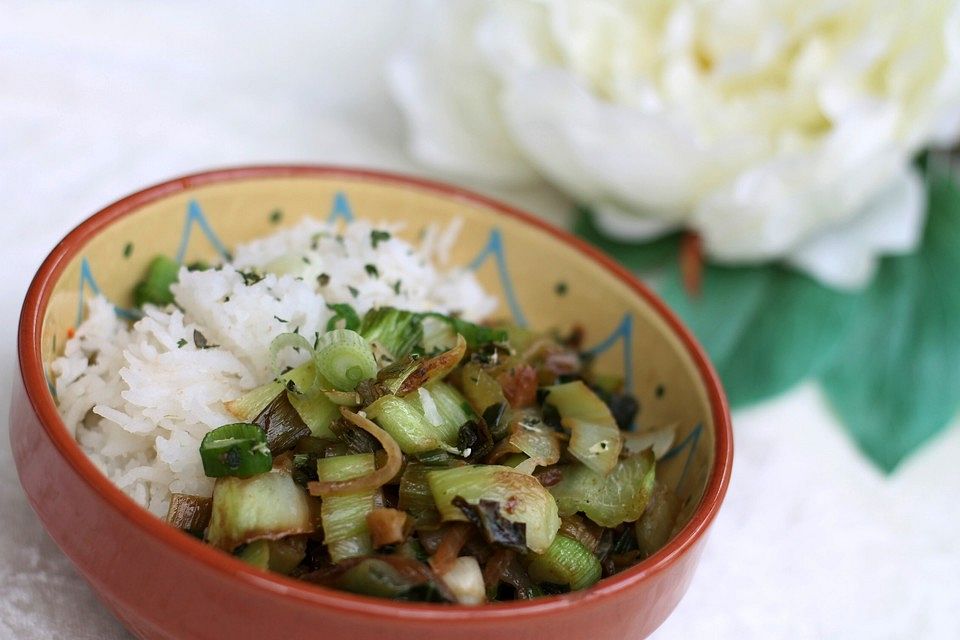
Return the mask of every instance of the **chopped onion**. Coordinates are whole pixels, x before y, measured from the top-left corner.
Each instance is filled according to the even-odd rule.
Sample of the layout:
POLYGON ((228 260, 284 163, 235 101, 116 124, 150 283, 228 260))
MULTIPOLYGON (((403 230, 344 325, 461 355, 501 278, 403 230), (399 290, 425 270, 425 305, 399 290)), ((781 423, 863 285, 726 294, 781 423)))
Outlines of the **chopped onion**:
POLYGON ((659 460, 669 451, 676 437, 677 425, 672 424, 667 426, 640 432, 623 432, 624 444, 624 450, 630 453, 639 453, 651 447, 656 460, 659 460))
POLYGON ((485 588, 483 574, 476 558, 472 556, 457 557, 446 572, 439 574, 440 578, 452 593, 459 604, 472 605, 482 604, 485 600, 485 588))
POLYGON ((438 575, 442 575, 451 568, 471 533, 471 526, 467 523, 458 522, 446 526, 441 537, 440 542, 436 550, 429 559, 430 566, 438 575))
POLYGON ((413 520, 406 512, 391 508, 375 508, 366 518, 374 548, 379 548, 389 545, 394 545, 403 543, 409 535, 413 528, 413 520))

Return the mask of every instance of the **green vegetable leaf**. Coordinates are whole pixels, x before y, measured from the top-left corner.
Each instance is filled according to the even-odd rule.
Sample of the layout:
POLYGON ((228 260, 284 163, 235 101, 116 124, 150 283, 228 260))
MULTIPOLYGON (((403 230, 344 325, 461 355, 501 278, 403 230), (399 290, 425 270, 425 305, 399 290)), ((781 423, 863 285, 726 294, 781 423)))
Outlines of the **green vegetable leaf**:
POLYGON ((948 424, 960 407, 960 290, 954 280, 960 269, 960 187, 954 180, 934 172, 928 176, 928 221, 922 246, 914 255, 886 258, 876 279, 864 296, 855 318, 856 331, 850 333, 836 361, 821 377, 826 394, 863 451, 884 469, 891 472, 903 458, 948 424))
POLYGON ((680 315, 707 349, 723 381, 733 406, 743 406, 785 391, 808 376, 816 375, 830 363, 853 324, 853 312, 859 302, 857 295, 830 289, 801 274, 782 267, 760 267, 732 268, 705 266, 701 293, 694 297, 685 290, 679 267, 675 264, 668 271, 661 286, 661 293, 670 306, 680 315))
POLYGON ((150 262, 145 278, 136 284, 133 291, 134 302, 137 307, 141 307, 147 303, 159 306, 164 306, 174 302, 174 297, 170 289, 171 285, 177 282, 180 265, 175 260, 159 254, 150 262))
POLYGON ((453 333, 462 335, 470 348, 476 348, 493 342, 503 342, 507 340, 507 332, 502 329, 481 326, 455 317, 433 312, 422 313, 420 317, 431 317, 442 321, 452 328, 453 333))
POLYGON ((377 342, 389 352, 395 362, 409 355, 422 340, 423 333, 420 314, 415 312, 400 310, 392 307, 380 307, 371 310, 366 313, 357 331, 370 342, 377 342))
POLYGON ((326 328, 327 332, 339 328, 347 329, 355 332, 359 328, 361 323, 358 315, 354 308, 350 305, 345 303, 340 303, 336 304, 327 304, 328 309, 335 313, 328 321, 326 328), (342 320, 343 326, 338 326, 342 320))

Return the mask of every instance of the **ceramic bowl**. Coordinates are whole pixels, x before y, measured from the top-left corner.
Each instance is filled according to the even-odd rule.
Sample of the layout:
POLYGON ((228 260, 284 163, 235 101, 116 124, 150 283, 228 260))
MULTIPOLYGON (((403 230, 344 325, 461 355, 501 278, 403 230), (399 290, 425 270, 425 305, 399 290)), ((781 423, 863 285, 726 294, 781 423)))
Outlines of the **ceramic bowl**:
POLYGON ((523 212, 466 191, 424 180, 367 171, 300 166, 239 168, 196 174, 151 187, 110 205, 71 231, 42 264, 27 294, 21 316, 18 351, 22 384, 16 385, 11 413, 11 441, 21 483, 45 528, 116 616, 138 637, 153 639, 293 638, 320 637, 330 640, 382 637, 417 640, 508 638, 641 638, 651 633, 672 611, 689 585, 709 528, 724 498, 732 463, 731 424, 722 388, 702 349, 661 301, 626 271, 587 244, 523 212), (83 317, 85 297, 101 292, 123 313, 131 306, 130 291, 152 257, 160 252, 185 261, 217 259, 235 245, 296 222, 303 216, 402 222, 410 239, 425 225, 459 216, 464 226, 450 261, 474 269, 485 287, 500 296, 500 315, 537 328, 583 326, 600 369, 622 374, 640 401, 639 428, 675 423, 680 427, 674 447, 658 467, 658 475, 671 484, 685 501, 681 527, 669 543, 652 557, 582 592, 479 607, 392 602, 335 591, 257 570, 172 528, 135 504, 94 467, 62 424, 51 389, 49 365, 83 317))

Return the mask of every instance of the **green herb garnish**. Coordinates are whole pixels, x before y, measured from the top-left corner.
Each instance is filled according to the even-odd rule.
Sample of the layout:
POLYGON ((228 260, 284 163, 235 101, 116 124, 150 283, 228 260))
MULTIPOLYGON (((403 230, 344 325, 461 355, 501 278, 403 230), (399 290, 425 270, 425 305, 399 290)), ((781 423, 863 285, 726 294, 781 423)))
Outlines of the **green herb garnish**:
POLYGON ((376 249, 379 243, 385 241, 389 240, 391 236, 390 232, 382 230, 377 230, 375 229, 371 231, 371 244, 374 249, 376 249))

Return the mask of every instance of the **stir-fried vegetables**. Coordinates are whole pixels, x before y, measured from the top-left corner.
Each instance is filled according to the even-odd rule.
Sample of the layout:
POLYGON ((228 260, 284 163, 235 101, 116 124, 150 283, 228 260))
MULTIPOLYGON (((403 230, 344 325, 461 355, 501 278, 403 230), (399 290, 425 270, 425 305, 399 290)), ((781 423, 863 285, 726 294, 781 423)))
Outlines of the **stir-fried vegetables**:
POLYGON ((531 578, 539 582, 564 585, 573 590, 589 587, 600 579, 602 572, 600 562, 590 550, 579 542, 563 535, 558 535, 547 550, 533 559, 528 568, 531 578))
POLYGON ((472 465, 428 472, 428 482, 443 520, 469 520, 479 525, 489 543, 500 542, 508 546, 525 546, 535 552, 542 552, 550 545, 560 525, 556 503, 548 491, 533 477, 508 467, 496 465, 472 465), (522 526, 506 527, 491 521, 497 517, 522 526), (478 505, 482 508, 477 515, 472 515, 468 505, 478 505))
POLYGON ((231 551, 241 545, 262 539, 280 539, 292 535, 307 534, 315 531, 315 520, 310 501, 305 491, 287 473, 270 471, 245 479, 230 477, 220 478, 214 487, 212 513, 205 537, 210 544, 231 551))
POLYGON ((547 402, 556 407, 560 414, 562 425, 571 431, 571 436, 568 450, 570 454, 594 471, 602 475, 609 474, 616 465, 623 443, 623 437, 607 405, 580 380, 548 388, 547 402))
POLYGON ((654 553, 668 541, 676 527, 681 502, 656 475, 656 462, 673 440, 674 426, 649 429, 636 434, 620 430, 633 423, 637 404, 615 377, 594 376, 578 348, 581 335, 563 340, 521 329, 484 327, 438 314, 378 308, 361 317, 348 305, 336 305, 327 331, 312 342, 295 332, 275 337, 269 350, 276 361, 295 352, 302 364, 276 373, 275 378, 224 404, 238 422, 208 432, 200 451, 206 474, 217 479, 212 499, 177 494, 171 501, 168 521, 255 566, 335 588, 378 597, 466 604, 527 598, 583 588, 654 553))
POLYGON ((249 544, 237 553, 238 557, 247 563, 262 569, 267 569, 284 574, 290 574, 303 560, 306 553, 306 539, 301 536, 292 536, 278 540, 259 539, 249 544))
POLYGON ((549 490, 555 498, 559 513, 564 516, 581 512, 596 523, 606 527, 613 527, 625 522, 637 521, 643 513, 652 492, 655 476, 653 452, 647 451, 618 460, 611 472, 605 476, 582 464, 575 463, 564 469, 563 478, 549 490))
POLYGON ((212 510, 212 500, 204 497, 184 494, 174 493, 172 495, 165 520, 173 526, 188 532, 195 536, 202 537, 210 521, 212 510))
POLYGON ((171 285, 177 282, 180 264, 167 256, 159 255, 150 262, 145 278, 136 285, 133 292, 134 302, 137 307, 141 307, 145 304, 153 304, 159 306, 164 306, 174 302, 174 297, 171 291, 171 285))
POLYGON ((201 443, 200 454, 205 474, 210 477, 234 476, 240 478, 250 477, 270 470, 272 466, 272 456, 268 445, 267 434, 257 425, 245 423, 236 423, 221 426, 207 433, 201 443))

